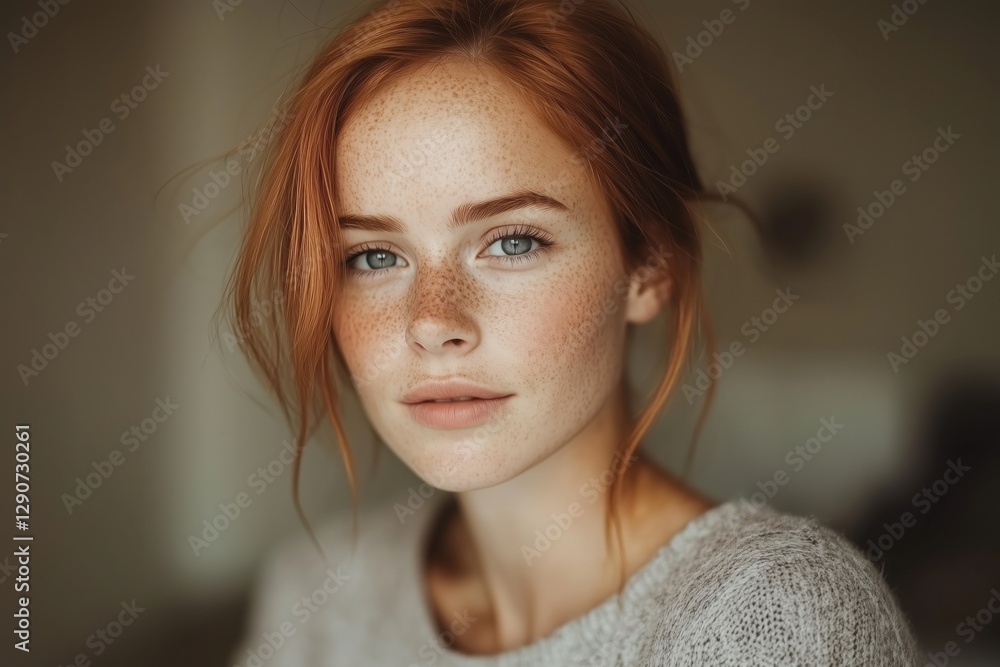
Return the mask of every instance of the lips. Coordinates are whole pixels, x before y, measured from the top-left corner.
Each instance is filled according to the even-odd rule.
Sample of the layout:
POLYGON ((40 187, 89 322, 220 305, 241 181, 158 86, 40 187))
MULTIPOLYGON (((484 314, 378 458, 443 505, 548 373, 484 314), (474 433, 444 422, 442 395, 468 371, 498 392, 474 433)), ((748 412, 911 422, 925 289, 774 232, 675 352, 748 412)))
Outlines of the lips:
POLYGON ((424 382, 403 396, 402 402, 408 404, 414 404, 426 402, 458 402, 479 399, 486 400, 503 398, 511 393, 498 391, 474 382, 458 379, 449 380, 436 380, 424 382))
POLYGON ((478 426, 495 419, 503 412, 511 399, 510 395, 498 398, 487 399, 473 398, 466 400, 430 400, 406 405, 412 419, 418 423, 434 429, 458 429, 478 426))
POLYGON ((493 419, 505 408, 512 393, 495 390, 480 384, 460 379, 429 381, 422 383, 405 395, 402 400, 414 420, 422 425, 438 429, 448 429, 465 428, 478 425, 493 419))

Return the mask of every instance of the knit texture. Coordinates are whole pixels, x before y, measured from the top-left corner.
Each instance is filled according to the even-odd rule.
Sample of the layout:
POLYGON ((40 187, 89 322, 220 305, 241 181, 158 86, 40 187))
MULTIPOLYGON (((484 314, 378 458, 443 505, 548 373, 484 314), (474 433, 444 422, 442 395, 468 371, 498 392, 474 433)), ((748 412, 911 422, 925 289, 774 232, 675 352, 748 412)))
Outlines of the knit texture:
POLYGON ((691 521, 628 579, 620 600, 615 596, 528 646, 491 656, 470 656, 452 649, 453 633, 461 633, 474 619, 457 616, 443 632, 436 629, 422 586, 421 551, 446 493, 436 492, 418 511, 398 514, 393 505, 362 511, 358 547, 352 551, 350 518, 334 520, 316 530, 331 565, 324 564, 310 542, 301 539, 277 549, 261 570, 245 639, 228 664, 241 667, 373 666, 516 667, 529 665, 606 667, 645 666, 772 666, 776 665, 906 667, 919 664, 917 647, 906 620, 878 571, 851 543, 816 521, 734 501, 720 505, 691 521))

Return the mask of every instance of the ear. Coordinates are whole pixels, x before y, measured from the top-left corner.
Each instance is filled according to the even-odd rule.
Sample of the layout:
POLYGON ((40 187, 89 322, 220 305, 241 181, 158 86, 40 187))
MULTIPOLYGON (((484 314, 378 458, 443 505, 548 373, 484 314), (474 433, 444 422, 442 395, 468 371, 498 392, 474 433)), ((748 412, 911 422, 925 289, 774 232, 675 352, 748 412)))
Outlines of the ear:
POLYGON ((632 323, 640 324, 650 321, 660 314, 666 306, 670 299, 672 291, 672 282, 666 269, 654 270, 646 266, 641 266, 631 274, 626 310, 626 320, 632 323))

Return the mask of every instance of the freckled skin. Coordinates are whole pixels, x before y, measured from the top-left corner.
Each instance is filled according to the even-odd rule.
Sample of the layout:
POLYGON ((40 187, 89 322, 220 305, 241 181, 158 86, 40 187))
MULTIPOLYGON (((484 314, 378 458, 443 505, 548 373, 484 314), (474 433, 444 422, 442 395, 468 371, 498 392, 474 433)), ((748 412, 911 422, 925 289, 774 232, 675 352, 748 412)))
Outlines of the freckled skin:
POLYGON ((618 390, 624 364, 629 292, 620 287, 629 284, 607 205, 569 149, 520 103, 499 75, 470 64, 448 62, 420 70, 387 88, 344 127, 336 150, 339 213, 392 215, 406 226, 405 234, 344 230, 347 255, 366 243, 389 248, 398 261, 392 268, 372 269, 360 259, 365 276, 349 275, 333 330, 352 375, 363 380, 356 388, 366 413, 379 435, 416 474, 437 487, 453 491, 486 488, 514 478, 582 435, 618 390), (514 396, 493 423, 466 429, 436 430, 414 422, 400 399, 427 377, 460 376, 514 396), (450 231, 445 223, 458 205, 527 189, 539 192, 567 204, 568 212, 522 208, 450 231), (518 225, 545 232, 556 244, 515 265, 503 263, 500 241, 486 246, 492 231, 518 225))

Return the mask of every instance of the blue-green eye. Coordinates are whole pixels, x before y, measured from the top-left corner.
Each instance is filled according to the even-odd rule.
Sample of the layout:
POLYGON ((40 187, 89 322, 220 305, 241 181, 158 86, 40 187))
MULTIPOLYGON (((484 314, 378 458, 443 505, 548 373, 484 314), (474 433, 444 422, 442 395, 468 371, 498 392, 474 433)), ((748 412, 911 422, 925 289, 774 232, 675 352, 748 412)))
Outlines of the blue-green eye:
MULTIPOLYGON (((377 248, 373 250, 364 250, 353 255, 347 261, 348 265, 352 264, 360 260, 365 260, 360 263, 367 265, 367 270, 382 269, 387 269, 396 265, 396 261, 400 258, 393 251, 382 248, 377 248)), ((361 270, 365 270, 364 266, 361 270)))
POLYGON ((548 251, 556 242, 544 232, 519 225, 513 228, 497 229, 487 240, 487 255, 509 263, 519 263, 535 257, 541 252, 548 251))
POLYGON ((488 249, 488 254, 496 256, 515 256, 524 254, 531 251, 534 238, 529 236, 508 236, 500 239, 493 243, 488 249), (500 253, 489 252, 490 250, 499 248, 500 253))
POLYGON ((371 273, 399 266, 405 266, 405 262, 395 253, 389 249, 375 245, 366 245, 347 258, 346 263, 349 269, 361 273, 371 273))

